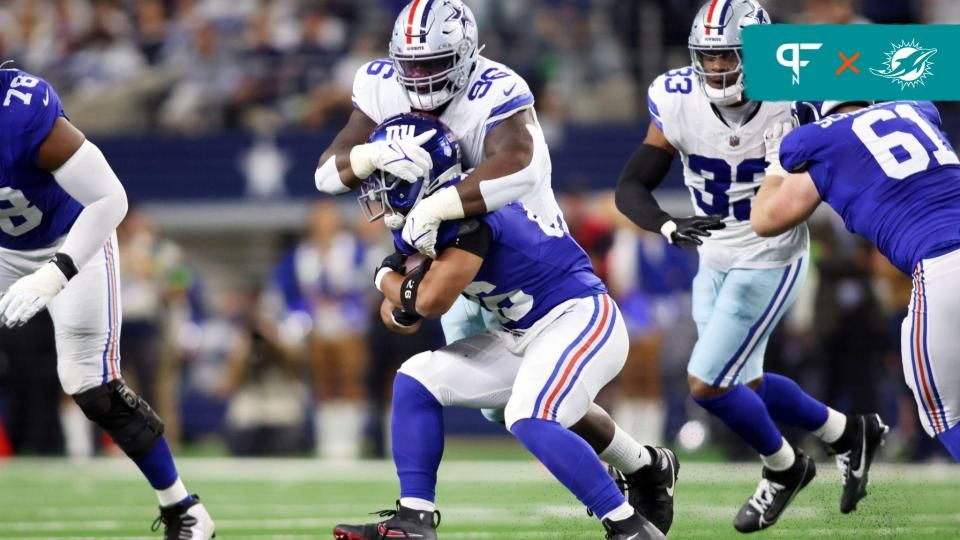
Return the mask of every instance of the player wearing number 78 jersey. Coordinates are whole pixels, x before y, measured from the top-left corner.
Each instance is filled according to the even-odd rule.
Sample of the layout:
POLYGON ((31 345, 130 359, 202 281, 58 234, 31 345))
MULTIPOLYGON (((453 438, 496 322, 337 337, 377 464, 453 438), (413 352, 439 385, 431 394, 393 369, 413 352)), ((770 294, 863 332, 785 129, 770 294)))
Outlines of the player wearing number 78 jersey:
POLYGON ((960 298, 957 277, 960 266, 960 160, 941 130, 939 112, 931 102, 889 102, 865 108, 861 106, 839 107, 837 103, 798 102, 798 120, 805 125, 792 131, 780 142, 775 132, 769 133, 772 150, 779 148, 780 170, 770 169, 753 209, 751 224, 760 235, 775 235, 807 218, 823 200, 841 215, 848 229, 870 239, 895 266, 915 279, 912 298, 902 329, 902 361, 906 382, 915 394, 921 420, 927 433, 938 438, 956 459, 960 461, 960 339, 955 326, 960 317, 960 298))
MULTIPOLYGON (((749 532, 772 526, 792 499, 815 475, 814 463, 787 442, 774 423, 790 424, 815 434, 841 454, 879 444, 883 429, 875 418, 847 417, 808 396, 793 380, 764 371, 763 359, 769 336, 802 287, 807 266, 808 234, 805 224, 796 224, 767 239, 751 231, 749 220, 752 201, 764 177, 766 157, 763 135, 767 128, 791 120, 791 103, 749 101, 743 94, 744 86, 741 57, 741 30, 749 25, 770 23, 765 9, 751 0, 709 0, 696 14, 689 40, 693 66, 667 72, 653 81, 648 92, 651 121, 645 141, 626 164, 615 195, 619 209, 642 228, 663 234, 673 245, 699 245, 700 267, 693 283, 693 315, 699 334, 688 367, 688 380, 692 399, 721 420, 759 453, 764 463, 763 477, 754 495, 743 506, 733 522, 738 531, 749 532), (661 210, 650 192, 661 182, 678 151, 683 163, 685 183, 690 191, 696 216, 678 219, 661 210)), ((865 477, 845 481, 840 510, 849 513, 864 494, 865 477)))
POLYGON ((63 390, 73 398, 85 415, 112 436, 119 447, 136 463, 157 494, 161 509, 153 530, 163 525, 166 539, 208 540, 214 533, 214 524, 203 505, 187 491, 179 477, 163 432, 163 423, 146 402, 124 385, 120 372, 118 347, 121 322, 115 229, 127 212, 126 192, 99 149, 67 120, 57 94, 47 82, 16 69, 0 69, 0 296, 0 324, 10 327, 21 326, 46 307, 54 323, 59 377, 63 390))

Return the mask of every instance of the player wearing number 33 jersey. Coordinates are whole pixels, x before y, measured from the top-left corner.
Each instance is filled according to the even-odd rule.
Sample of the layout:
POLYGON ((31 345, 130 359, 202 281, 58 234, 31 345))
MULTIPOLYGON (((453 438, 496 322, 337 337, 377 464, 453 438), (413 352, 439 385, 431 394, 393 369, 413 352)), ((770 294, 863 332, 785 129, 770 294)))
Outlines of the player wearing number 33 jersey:
POLYGON ((207 540, 214 535, 214 524, 203 505, 187 491, 179 477, 163 432, 163 423, 146 402, 125 385, 121 377, 118 347, 121 321, 115 229, 128 210, 125 191, 100 150, 67 120, 57 94, 46 81, 16 69, 0 69, 0 324, 11 328, 25 324, 46 307, 54 323, 59 378, 62 386, 89 419, 98 424, 137 465, 156 492, 161 508, 157 525, 163 524, 165 539, 207 540))
POLYGON ((890 102, 867 107, 848 107, 846 112, 830 103, 802 102, 797 104, 798 119, 805 124, 784 137, 779 149, 783 171, 779 178, 770 177, 764 185, 751 223, 761 234, 773 234, 806 218, 823 200, 841 215, 848 229, 869 239, 902 272, 913 275, 914 285, 909 311, 902 325, 902 361, 906 382, 914 392, 922 424, 930 435, 936 436, 960 461, 960 338, 956 328, 960 310, 960 160, 941 129, 939 112, 931 102, 890 102))
MULTIPOLYGON (((688 384, 694 401, 717 417, 755 449, 764 463, 761 482, 733 521, 736 529, 745 533, 773 526, 795 495, 816 475, 813 461, 790 445, 775 424, 788 423, 817 435, 841 455, 849 455, 864 423, 858 418, 849 418, 810 397, 792 379, 764 371, 764 356, 770 334, 796 298, 806 279, 808 238, 807 226, 801 222, 770 237, 760 237, 750 228, 751 205, 764 178, 769 158, 763 134, 771 127, 791 121, 791 103, 751 101, 744 96, 741 31, 747 26, 770 23, 766 11, 753 0, 708 0, 696 15, 689 38, 692 66, 669 71, 652 82, 648 93, 651 122, 644 144, 628 160, 616 192, 617 207, 641 227, 663 234, 672 245, 699 245, 700 267, 692 285, 693 315, 699 334, 688 367, 688 384), (660 208, 650 192, 662 181, 676 153, 680 154, 695 216, 682 218, 669 215, 660 208)), ((849 513, 864 494, 865 476, 845 482, 840 508, 849 513)), ((870 448, 880 442, 871 435, 865 444, 870 448)))

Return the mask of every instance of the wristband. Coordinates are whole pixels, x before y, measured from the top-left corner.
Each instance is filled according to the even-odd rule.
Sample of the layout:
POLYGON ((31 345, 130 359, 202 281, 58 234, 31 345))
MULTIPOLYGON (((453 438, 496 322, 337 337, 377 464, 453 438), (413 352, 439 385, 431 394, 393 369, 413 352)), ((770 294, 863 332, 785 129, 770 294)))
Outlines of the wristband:
POLYGON ((375 276, 374 285, 378 291, 383 292, 381 288, 382 279, 383 280, 387 273, 394 272, 394 270, 389 267, 382 267, 375 276))

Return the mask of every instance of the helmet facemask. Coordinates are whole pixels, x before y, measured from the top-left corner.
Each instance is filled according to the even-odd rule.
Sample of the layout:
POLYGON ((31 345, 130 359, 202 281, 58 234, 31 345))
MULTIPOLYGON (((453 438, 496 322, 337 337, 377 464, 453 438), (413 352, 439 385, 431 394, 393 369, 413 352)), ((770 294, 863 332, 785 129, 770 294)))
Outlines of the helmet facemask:
POLYGON ((713 103, 719 105, 732 105, 740 101, 744 90, 743 77, 742 47, 707 47, 690 45, 689 49, 691 54, 692 66, 705 95, 713 103), (710 63, 722 64, 720 70, 707 69, 710 63))
POLYGON ((478 56, 478 49, 470 41, 464 40, 457 44, 456 48, 432 54, 402 54, 392 50, 390 55, 395 65, 398 81, 405 89, 413 109, 427 111, 435 110, 454 98, 465 89, 470 76, 470 71, 478 56))

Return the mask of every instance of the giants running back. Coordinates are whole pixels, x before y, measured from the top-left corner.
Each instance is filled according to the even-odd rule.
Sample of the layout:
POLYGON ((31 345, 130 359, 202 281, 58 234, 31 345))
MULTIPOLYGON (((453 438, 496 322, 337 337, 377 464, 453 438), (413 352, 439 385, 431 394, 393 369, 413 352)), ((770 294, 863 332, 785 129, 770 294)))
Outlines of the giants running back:
POLYGON ((734 268, 770 268, 788 264, 805 254, 807 246, 807 231, 805 224, 774 238, 759 238, 749 226, 750 204, 764 178, 765 156, 762 134, 769 125, 791 119, 791 106, 789 102, 755 102, 744 105, 746 115, 739 126, 730 124, 707 97, 702 86, 693 79, 693 67, 671 70, 655 79, 649 88, 648 101, 651 118, 673 147, 680 152, 684 168, 684 181, 689 189, 696 214, 722 216, 727 227, 713 232, 700 248, 701 262, 719 270, 734 268))

